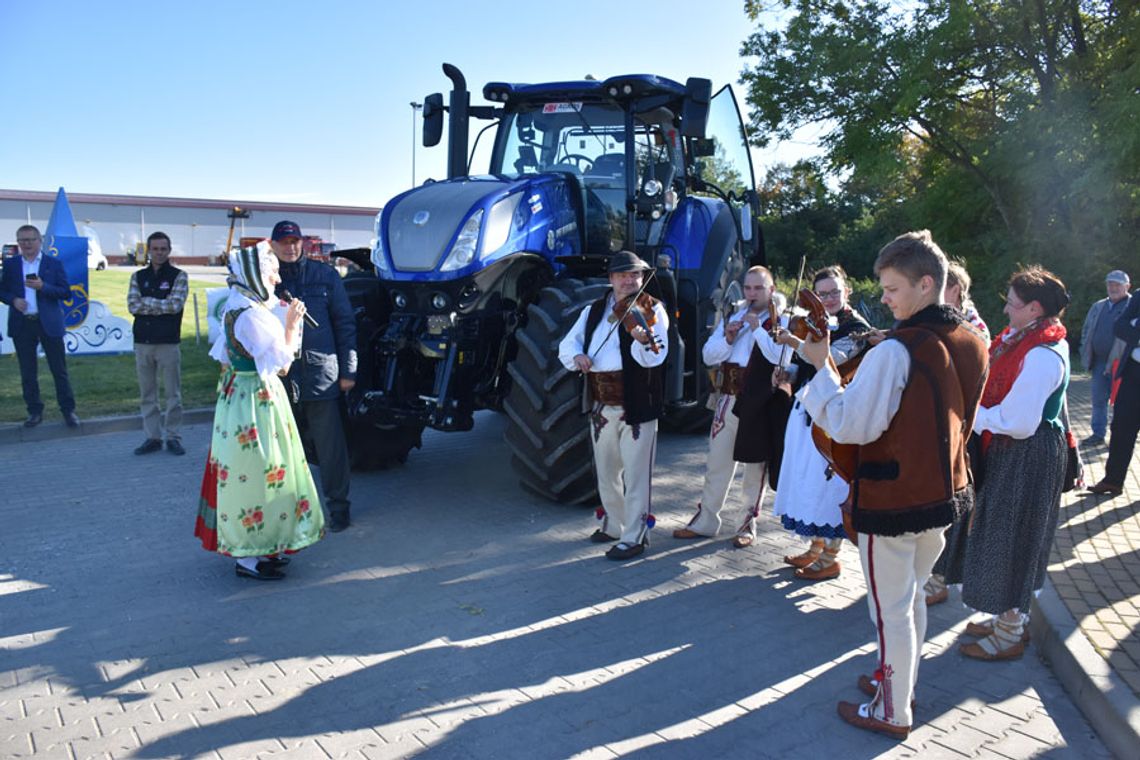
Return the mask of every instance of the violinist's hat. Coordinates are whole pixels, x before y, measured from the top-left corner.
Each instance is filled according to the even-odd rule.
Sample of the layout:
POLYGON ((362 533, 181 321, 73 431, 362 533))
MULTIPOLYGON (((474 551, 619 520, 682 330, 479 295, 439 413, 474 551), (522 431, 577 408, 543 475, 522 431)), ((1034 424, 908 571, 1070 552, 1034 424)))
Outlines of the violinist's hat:
POLYGON ((615 252, 611 257, 608 266, 608 274, 638 271, 648 271, 652 269, 649 265, 634 253, 626 250, 615 252))

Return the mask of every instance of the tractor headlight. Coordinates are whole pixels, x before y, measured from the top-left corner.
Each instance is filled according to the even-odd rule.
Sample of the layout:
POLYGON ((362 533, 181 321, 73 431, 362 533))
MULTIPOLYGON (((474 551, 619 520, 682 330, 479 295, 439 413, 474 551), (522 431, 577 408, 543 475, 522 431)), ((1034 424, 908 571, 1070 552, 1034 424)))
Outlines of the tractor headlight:
POLYGON ((483 219, 483 210, 479 209, 466 221, 461 229, 457 238, 444 262, 440 267, 440 271, 452 271, 466 266, 471 263, 474 259, 483 219))
POLYGON ((513 223, 523 195, 521 192, 516 192, 496 202, 489 212, 481 249, 481 258, 485 258, 489 254, 496 252, 506 244, 513 223))
POLYGON ((375 241, 372 250, 371 259, 378 275, 383 276, 390 276, 392 272, 388 260, 384 245, 383 233, 381 227, 381 213, 376 214, 375 225, 375 241))

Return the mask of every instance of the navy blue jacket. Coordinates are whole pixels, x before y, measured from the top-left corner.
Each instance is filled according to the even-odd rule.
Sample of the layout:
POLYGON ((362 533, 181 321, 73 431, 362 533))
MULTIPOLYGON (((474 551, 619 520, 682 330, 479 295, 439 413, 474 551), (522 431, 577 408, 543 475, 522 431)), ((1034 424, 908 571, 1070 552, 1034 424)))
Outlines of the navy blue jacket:
POLYGON ((280 263, 281 284, 277 289, 278 294, 287 289, 293 297, 303 301, 308 312, 320 326, 316 328, 304 325, 301 360, 293 362, 288 379, 299 388, 301 401, 337 398, 340 394, 338 383, 340 379, 355 379, 357 364, 355 316, 339 274, 331 266, 303 257, 296 263, 280 263))
MULTIPOLYGON (((46 336, 61 338, 64 334, 64 308, 61 302, 71 298, 71 291, 63 264, 57 258, 41 252, 39 274, 44 286, 38 291, 36 300, 40 324, 46 336)), ((25 296, 22 256, 17 254, 3 260, 3 284, 0 290, 0 301, 9 305, 7 330, 10 338, 22 334, 27 323, 24 315, 12 306, 13 300, 25 296)))
POLYGON ((1131 353, 1135 348, 1140 347, 1140 289, 1136 289, 1132 295, 1129 305, 1117 320, 1114 326, 1114 336, 1125 342, 1125 351, 1118 368, 1116 377, 1122 377, 1125 368, 1128 364, 1131 353))

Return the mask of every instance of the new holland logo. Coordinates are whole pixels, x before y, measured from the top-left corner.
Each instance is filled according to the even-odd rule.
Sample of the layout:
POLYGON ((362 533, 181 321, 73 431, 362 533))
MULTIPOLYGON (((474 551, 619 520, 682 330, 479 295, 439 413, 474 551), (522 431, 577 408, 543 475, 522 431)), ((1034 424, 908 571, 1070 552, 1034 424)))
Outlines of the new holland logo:
POLYGON ((413 215, 412 223, 418 226, 424 226, 428 221, 430 217, 430 213, 426 210, 422 210, 413 215))

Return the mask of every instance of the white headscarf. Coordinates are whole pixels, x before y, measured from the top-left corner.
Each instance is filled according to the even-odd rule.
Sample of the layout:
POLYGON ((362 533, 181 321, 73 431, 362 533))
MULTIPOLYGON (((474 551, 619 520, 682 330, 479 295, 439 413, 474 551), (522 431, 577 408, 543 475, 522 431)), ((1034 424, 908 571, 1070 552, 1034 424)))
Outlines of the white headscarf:
POLYGON ((264 303, 269 300, 273 293, 273 286, 268 280, 267 274, 275 263, 274 255, 266 241, 261 241, 254 247, 242 248, 230 254, 228 265, 230 276, 226 279, 231 291, 227 304, 227 310, 241 308, 251 303, 264 303))

